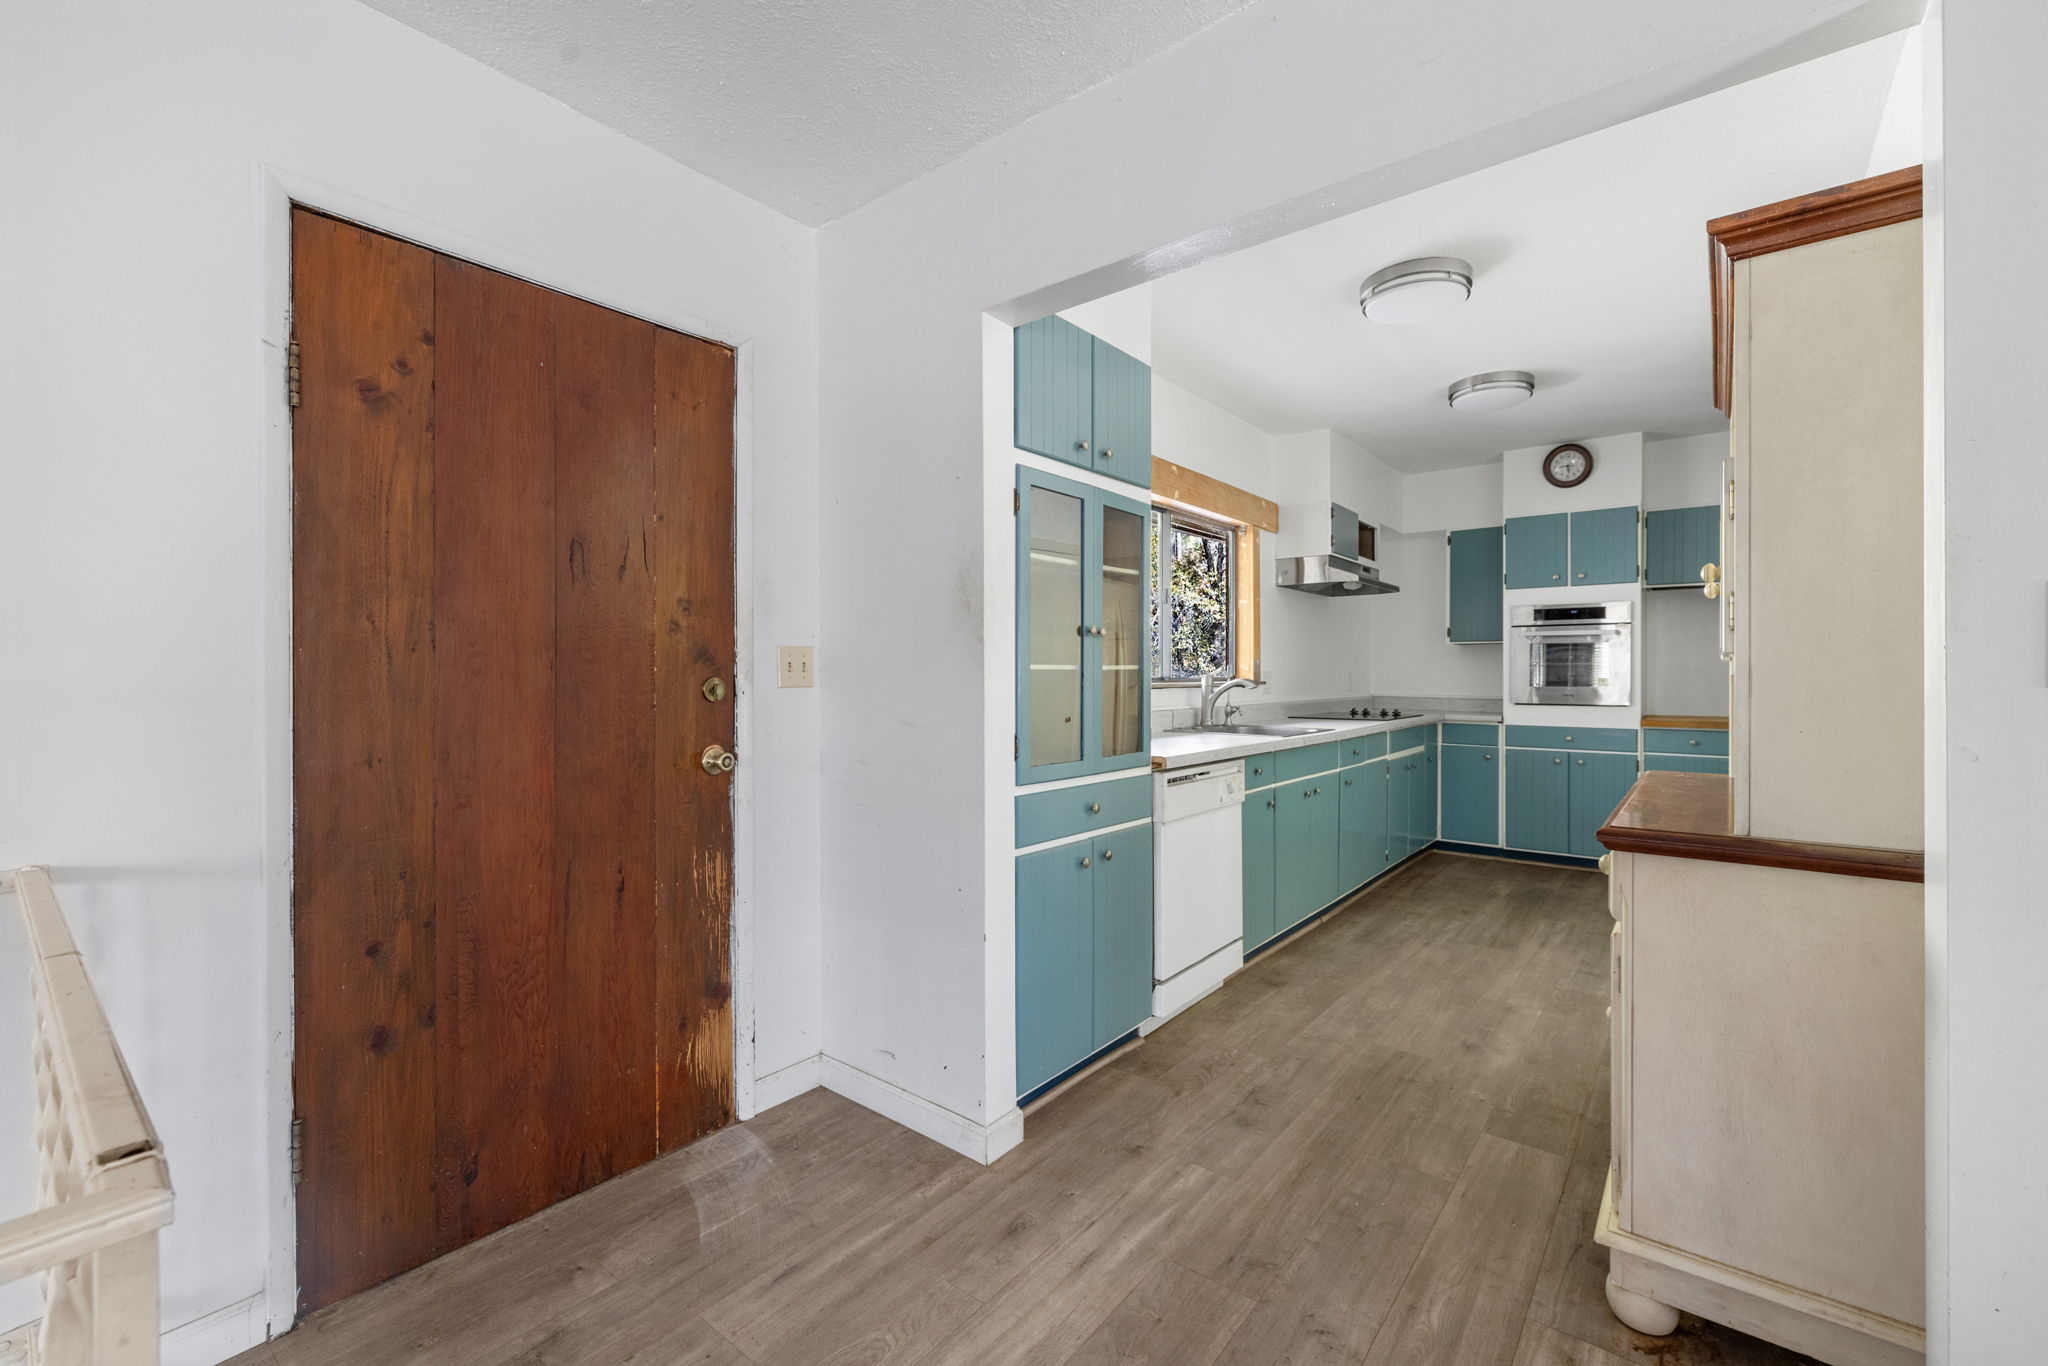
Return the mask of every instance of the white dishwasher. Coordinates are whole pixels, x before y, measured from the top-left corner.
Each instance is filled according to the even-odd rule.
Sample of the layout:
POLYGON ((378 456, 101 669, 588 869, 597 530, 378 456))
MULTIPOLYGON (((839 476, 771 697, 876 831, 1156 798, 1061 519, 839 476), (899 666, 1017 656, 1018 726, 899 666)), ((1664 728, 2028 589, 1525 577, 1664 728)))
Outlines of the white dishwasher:
POLYGON ((1154 969, 1153 1018, 1145 1023, 1147 1031, 1206 995, 1242 966, 1242 806, 1244 799, 1243 762, 1231 761, 1154 774, 1154 969))

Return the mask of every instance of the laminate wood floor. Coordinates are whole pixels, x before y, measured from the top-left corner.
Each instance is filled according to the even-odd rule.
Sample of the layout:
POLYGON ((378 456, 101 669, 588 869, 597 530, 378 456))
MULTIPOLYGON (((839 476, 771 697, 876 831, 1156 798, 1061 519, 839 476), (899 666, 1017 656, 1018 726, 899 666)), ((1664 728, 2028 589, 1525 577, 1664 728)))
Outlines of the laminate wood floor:
POLYGON ((237 1360, 260 1366, 411 1362, 445 1366, 1001 1366, 1340 1366, 1615 1366, 1787 1366, 1807 1359, 1689 1317, 1670 1339, 1639 1337, 1611 1318, 1603 1299, 1605 1256, 1591 1235, 1607 1161, 1605 881, 1593 873, 1430 853, 1250 965, 1216 994, 1028 1114, 1024 1145, 984 1168, 825 1090, 800 1096, 317 1315, 237 1360))

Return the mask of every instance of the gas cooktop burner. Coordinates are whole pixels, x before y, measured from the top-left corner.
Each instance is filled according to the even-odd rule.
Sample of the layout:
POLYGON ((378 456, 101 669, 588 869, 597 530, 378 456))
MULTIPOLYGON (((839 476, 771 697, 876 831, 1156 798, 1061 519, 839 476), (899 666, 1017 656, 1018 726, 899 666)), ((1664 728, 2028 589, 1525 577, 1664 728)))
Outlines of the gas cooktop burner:
POLYGON ((1316 720, 1372 720, 1405 719, 1401 709, 1380 709, 1376 712, 1370 708, 1351 708, 1319 712, 1290 714, 1289 719, 1316 720))

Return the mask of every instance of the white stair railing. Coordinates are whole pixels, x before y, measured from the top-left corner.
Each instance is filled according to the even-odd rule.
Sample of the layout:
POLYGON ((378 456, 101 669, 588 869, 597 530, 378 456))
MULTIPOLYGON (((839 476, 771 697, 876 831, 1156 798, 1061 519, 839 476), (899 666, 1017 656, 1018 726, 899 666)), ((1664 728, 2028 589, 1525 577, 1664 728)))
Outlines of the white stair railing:
POLYGON ((31 953, 39 1197, 36 1211, 0 1224, 0 1284, 39 1273, 45 1277, 44 1310, 32 1359, 48 1366, 153 1366, 158 1360, 158 1231, 171 1221, 173 1196, 160 1146, 57 902, 47 869, 27 866, 0 880, 0 891, 10 883, 26 922, 31 953))

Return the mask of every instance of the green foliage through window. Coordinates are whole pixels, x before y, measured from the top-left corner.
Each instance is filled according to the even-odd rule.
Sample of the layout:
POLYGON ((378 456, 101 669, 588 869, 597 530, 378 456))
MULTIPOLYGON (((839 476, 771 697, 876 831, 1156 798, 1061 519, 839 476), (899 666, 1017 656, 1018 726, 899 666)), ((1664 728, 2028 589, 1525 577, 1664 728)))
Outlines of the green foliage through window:
POLYGON ((1233 672, 1233 531, 1211 525, 1162 509, 1154 509, 1150 532, 1154 590, 1151 607, 1151 662, 1155 680, 1190 680, 1206 672, 1233 672))

